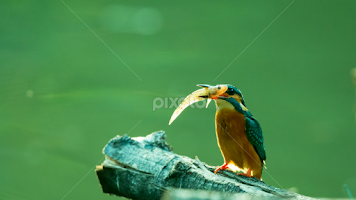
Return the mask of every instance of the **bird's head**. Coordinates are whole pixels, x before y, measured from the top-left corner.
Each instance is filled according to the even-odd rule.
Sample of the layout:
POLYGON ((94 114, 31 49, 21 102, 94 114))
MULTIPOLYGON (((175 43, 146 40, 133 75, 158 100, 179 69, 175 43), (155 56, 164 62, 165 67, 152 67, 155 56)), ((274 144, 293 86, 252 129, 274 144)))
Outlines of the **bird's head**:
POLYGON ((225 98, 233 98, 238 102, 246 106, 244 100, 243 96, 240 90, 233 86, 229 84, 221 84, 214 86, 203 84, 198 85, 198 86, 209 89, 214 92, 212 92, 207 95, 201 96, 202 97, 215 100, 215 101, 227 99, 225 98))

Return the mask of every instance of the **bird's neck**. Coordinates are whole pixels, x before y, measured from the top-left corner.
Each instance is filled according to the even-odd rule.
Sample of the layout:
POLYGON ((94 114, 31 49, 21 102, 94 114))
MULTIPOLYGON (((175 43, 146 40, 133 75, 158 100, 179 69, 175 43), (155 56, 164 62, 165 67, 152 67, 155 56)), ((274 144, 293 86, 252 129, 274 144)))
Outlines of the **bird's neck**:
POLYGON ((241 113, 246 112, 244 111, 248 111, 248 110, 242 103, 235 101, 235 103, 233 104, 225 100, 217 99, 216 98, 215 102, 217 110, 217 112, 218 112, 223 109, 235 110, 241 113))

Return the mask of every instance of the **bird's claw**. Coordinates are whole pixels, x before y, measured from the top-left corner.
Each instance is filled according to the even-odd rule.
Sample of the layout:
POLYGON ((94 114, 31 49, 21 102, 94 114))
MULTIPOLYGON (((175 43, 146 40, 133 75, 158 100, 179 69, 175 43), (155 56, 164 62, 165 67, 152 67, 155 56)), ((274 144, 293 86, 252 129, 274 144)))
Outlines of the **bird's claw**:
POLYGON ((247 177, 251 177, 251 169, 250 169, 246 172, 248 173, 239 173, 236 175, 239 175, 247 177))
POLYGON ((216 175, 218 171, 228 169, 229 168, 227 163, 225 163, 225 164, 217 168, 214 172, 216 175))

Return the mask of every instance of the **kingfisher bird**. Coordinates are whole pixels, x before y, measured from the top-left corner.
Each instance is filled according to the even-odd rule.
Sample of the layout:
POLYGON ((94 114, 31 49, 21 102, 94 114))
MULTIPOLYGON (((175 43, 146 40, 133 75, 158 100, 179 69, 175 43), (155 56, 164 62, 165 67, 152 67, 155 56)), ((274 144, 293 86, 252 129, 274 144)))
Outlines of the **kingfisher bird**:
MULTIPOLYGON (((261 180, 262 171, 266 158, 266 154, 263 142, 263 135, 261 127, 258 121, 252 115, 247 108, 241 91, 232 85, 217 85, 217 89, 221 91, 216 93, 220 95, 212 95, 200 96, 200 97, 214 100, 216 105, 215 127, 216 131, 218 145, 224 158, 224 164, 215 170, 216 174, 218 171, 236 167, 245 173, 240 173, 237 175, 243 175, 249 177, 255 177, 261 180)), ((197 85, 206 88, 211 87, 210 85, 197 85)))

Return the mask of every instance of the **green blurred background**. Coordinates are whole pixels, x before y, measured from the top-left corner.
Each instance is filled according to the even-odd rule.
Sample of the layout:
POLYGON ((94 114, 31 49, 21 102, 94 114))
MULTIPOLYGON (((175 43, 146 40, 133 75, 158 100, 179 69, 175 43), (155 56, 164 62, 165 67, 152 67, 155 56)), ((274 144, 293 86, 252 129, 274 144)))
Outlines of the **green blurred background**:
POLYGON ((343 184, 347 184, 356 196, 356 162, 355 150, 356 130, 354 113, 355 91, 349 71, 356 66, 356 1, 337 1, 297 0, 236 59, 226 71, 217 77, 292 1, 146 1, 72 1, 24 1, 1 1, 0 12, 0 157, 0 199, 87 199, 121 199, 103 194, 93 167, 103 158, 102 149, 112 137, 129 133, 132 137, 145 135, 158 130, 165 130, 176 153, 193 157, 197 155, 203 161, 211 165, 221 165, 223 160, 217 145, 214 129, 215 106, 211 105, 208 109, 186 109, 171 126, 167 125, 174 108, 164 108, 153 111, 154 98, 184 97, 198 88, 196 84, 202 83, 211 84, 227 83, 235 85, 243 92, 247 106, 261 124, 264 132, 268 168, 262 177, 266 183, 315 197, 348 198, 343 184), (115 54, 125 62, 126 66, 115 54))

